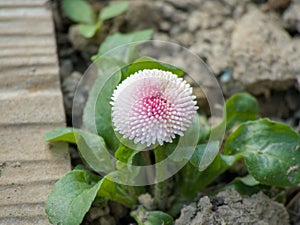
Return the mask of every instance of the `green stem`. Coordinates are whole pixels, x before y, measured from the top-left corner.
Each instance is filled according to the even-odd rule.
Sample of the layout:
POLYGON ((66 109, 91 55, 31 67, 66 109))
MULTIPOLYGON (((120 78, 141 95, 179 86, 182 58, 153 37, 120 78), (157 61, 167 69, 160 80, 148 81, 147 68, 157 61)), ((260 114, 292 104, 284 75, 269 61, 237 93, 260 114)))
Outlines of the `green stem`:
MULTIPOLYGON (((167 183, 166 181, 162 181, 160 182, 155 184, 154 197, 155 202, 159 210, 165 210, 167 201, 168 194, 167 191, 167 183)), ((165 148, 159 147, 154 150, 155 158, 155 160, 156 164, 161 161, 165 158, 165 154, 164 149, 165 148)), ((161 180, 160 177, 163 177, 163 173, 165 168, 163 168, 157 165, 156 168, 156 178, 157 180, 161 180)))
POLYGON ((183 179, 179 188, 178 193, 179 195, 183 196, 188 199, 192 199, 196 196, 198 192, 202 190, 219 176, 226 171, 229 167, 221 158, 219 154, 215 159, 210 166, 203 171, 201 172, 196 171, 197 168, 194 167, 190 164, 188 164, 184 167, 183 172, 183 179))
MULTIPOLYGON (((144 162, 144 166, 147 166, 152 165, 150 154, 150 152, 148 151, 144 151, 143 150, 142 155, 144 162)), ((154 178, 154 173, 153 175, 152 170, 147 170, 146 173, 147 179, 148 181, 152 181, 154 178)))

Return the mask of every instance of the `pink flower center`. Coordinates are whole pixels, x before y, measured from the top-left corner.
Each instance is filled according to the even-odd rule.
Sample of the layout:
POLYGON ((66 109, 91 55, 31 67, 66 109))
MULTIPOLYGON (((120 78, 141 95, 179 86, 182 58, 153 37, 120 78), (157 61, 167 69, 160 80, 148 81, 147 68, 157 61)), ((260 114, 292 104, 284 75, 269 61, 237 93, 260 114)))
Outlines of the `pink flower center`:
POLYGON ((146 98, 142 99, 142 105, 141 103, 142 108, 142 111, 146 113, 149 119, 154 117, 158 118, 159 117, 165 120, 168 113, 169 105, 167 102, 167 100, 159 96, 152 96, 150 97, 144 97, 146 98))

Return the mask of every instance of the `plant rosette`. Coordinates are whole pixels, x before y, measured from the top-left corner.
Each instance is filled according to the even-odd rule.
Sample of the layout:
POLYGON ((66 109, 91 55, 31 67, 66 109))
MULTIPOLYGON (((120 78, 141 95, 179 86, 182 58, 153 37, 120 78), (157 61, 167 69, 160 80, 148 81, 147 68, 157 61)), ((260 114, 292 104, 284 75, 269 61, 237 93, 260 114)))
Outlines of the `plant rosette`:
MULTIPOLYGON (((85 89, 87 84, 94 83, 83 111, 82 125, 85 129, 79 129, 81 122, 73 120, 76 128, 60 128, 45 134, 45 140, 49 142, 64 141, 75 144, 85 164, 68 173, 57 182, 46 203, 46 210, 51 224, 79 225, 94 201, 104 203, 109 200, 118 202, 133 210, 131 215, 139 225, 156 224, 171 224, 182 206, 193 199, 207 186, 234 164, 242 159, 249 173, 247 177, 236 179, 235 183, 229 183, 227 187, 242 187, 244 193, 252 193, 260 184, 269 187, 276 186, 282 188, 297 185, 300 180, 300 135, 287 125, 264 119, 256 120, 258 112, 258 104, 255 98, 246 93, 237 94, 228 99, 224 106, 211 101, 211 97, 206 92, 213 116, 214 107, 227 112, 226 117, 216 125, 212 126, 207 122, 207 118, 199 113, 192 87, 182 77, 188 70, 164 62, 160 62, 148 57, 140 57, 137 47, 150 38, 151 32, 146 30, 131 34, 116 34, 108 37, 100 47, 98 56, 93 57, 94 65, 88 70, 96 76, 91 80, 83 81, 81 86, 85 89), (148 192, 154 197, 155 211, 147 210, 142 205, 135 210, 138 205, 138 196, 148 192), (169 179, 174 183, 170 192, 168 184, 169 179), (221 141, 226 127, 227 139, 221 141), (172 204, 167 204, 172 191, 172 204), (154 184, 154 189, 148 186, 154 184)), ((75 110, 81 110, 81 105, 74 99, 75 110)))
POLYGON ((73 21, 78 23, 79 32, 83 37, 88 38, 92 38, 98 32, 100 32, 104 21, 111 19, 121 14, 126 11, 128 7, 128 3, 123 1, 123 2, 112 3, 101 10, 97 15, 90 4, 84 0, 63 0, 62 8, 67 16, 73 21))

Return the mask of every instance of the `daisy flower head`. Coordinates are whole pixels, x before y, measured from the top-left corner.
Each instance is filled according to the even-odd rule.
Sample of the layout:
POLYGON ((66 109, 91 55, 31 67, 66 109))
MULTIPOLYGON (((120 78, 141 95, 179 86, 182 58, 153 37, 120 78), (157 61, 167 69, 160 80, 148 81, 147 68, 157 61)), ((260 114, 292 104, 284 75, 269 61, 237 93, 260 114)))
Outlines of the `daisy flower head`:
POLYGON ((192 89, 188 83, 184 80, 171 72, 157 69, 144 69, 136 72, 120 83, 114 91, 111 99, 112 109, 112 120, 114 128, 117 131, 125 138, 132 140, 136 144, 145 144, 149 146, 157 143, 161 145, 165 142, 172 142, 176 135, 183 136, 186 129, 190 126, 198 108, 196 105, 195 97, 192 93, 192 89))

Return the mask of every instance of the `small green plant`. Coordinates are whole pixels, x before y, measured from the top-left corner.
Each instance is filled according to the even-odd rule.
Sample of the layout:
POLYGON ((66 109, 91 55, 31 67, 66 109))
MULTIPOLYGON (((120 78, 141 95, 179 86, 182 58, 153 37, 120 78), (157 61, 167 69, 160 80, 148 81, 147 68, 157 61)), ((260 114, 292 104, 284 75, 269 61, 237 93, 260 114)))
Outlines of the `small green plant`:
POLYGON ((62 128, 51 131, 45 135, 45 140, 49 142, 63 141, 76 144, 82 158, 86 165, 77 167, 65 175, 57 182, 46 203, 46 211, 52 224, 74 225, 80 224, 93 202, 104 203, 108 200, 117 201, 132 210, 130 215, 141 225, 152 225, 172 224, 181 207, 192 200, 218 177, 236 163, 242 163, 248 170, 247 176, 237 177, 223 188, 234 188, 247 195, 263 189, 268 192, 273 186, 283 189, 300 183, 300 135, 287 125, 266 119, 258 119, 258 104, 255 98, 246 93, 239 93, 226 100, 226 117, 222 123, 226 128, 226 138, 222 143, 209 141, 210 134, 221 127, 211 128, 204 116, 196 112, 197 108, 190 87, 182 78, 184 71, 180 68, 160 62, 148 57, 141 57, 136 47, 139 42, 148 40, 151 36, 150 29, 129 34, 117 33, 108 37, 99 48, 98 56, 93 57, 96 63, 100 60, 99 75, 91 91, 83 115, 84 130, 72 128, 62 128), (154 164, 157 181, 153 188, 140 185, 128 185, 133 181, 145 178, 141 168, 133 166, 154 164), (173 178, 174 185, 172 191, 168 191, 167 182, 163 177, 169 168, 160 163, 169 157, 176 165, 186 158, 184 167, 173 178), (138 196, 147 192, 153 195, 157 210, 146 210, 143 206, 139 206, 138 196), (153 148, 153 158, 138 149, 149 148, 153 148), (110 51, 119 46, 117 55, 110 51), (168 200, 172 192, 172 202, 168 205, 168 200), (195 139, 194 148, 190 151, 191 144, 195 139), (111 158, 111 154, 116 160, 115 164, 111 158), (120 68, 117 72, 112 68, 120 68), (131 42, 136 44, 125 45, 131 42))
POLYGON ((89 38, 93 37, 96 33, 100 31, 104 21, 115 17, 126 11, 128 7, 128 3, 126 2, 112 3, 108 6, 104 8, 97 14, 92 8, 90 4, 83 0, 63 0, 63 9, 67 16, 72 20, 79 23, 79 31, 85 38, 89 38))

